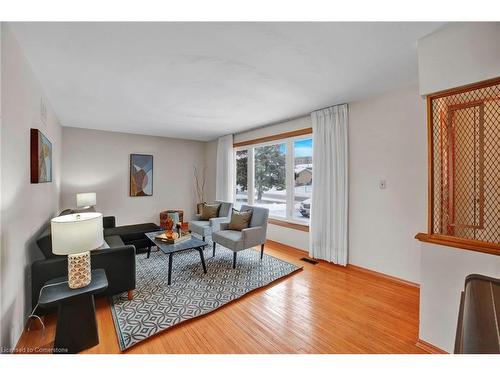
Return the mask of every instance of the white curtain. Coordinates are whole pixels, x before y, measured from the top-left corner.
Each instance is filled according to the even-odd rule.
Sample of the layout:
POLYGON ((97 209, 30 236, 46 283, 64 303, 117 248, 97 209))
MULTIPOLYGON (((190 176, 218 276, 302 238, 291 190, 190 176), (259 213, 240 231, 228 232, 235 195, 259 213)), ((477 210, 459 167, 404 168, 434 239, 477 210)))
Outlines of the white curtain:
POLYGON ((217 155, 216 184, 216 200, 229 202, 233 202, 234 192, 235 161, 233 147, 233 134, 218 138, 217 155))
POLYGON ((313 132, 313 175, 312 200, 310 222, 310 257, 322 259, 341 265, 347 265, 348 257, 348 108, 345 104, 328 108, 311 113, 313 132))

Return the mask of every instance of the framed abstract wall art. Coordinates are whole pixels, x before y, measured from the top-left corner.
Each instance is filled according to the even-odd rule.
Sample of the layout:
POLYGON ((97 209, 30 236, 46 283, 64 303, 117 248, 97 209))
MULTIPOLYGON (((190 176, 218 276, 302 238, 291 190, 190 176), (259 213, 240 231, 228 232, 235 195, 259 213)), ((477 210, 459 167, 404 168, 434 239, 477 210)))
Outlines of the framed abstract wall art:
POLYGON ((31 128, 30 133, 30 157, 31 183, 44 183, 52 181, 52 145, 51 143, 40 130, 31 128))
POLYGON ((130 196, 134 197, 145 196, 153 196, 153 155, 135 154, 130 154, 130 196))

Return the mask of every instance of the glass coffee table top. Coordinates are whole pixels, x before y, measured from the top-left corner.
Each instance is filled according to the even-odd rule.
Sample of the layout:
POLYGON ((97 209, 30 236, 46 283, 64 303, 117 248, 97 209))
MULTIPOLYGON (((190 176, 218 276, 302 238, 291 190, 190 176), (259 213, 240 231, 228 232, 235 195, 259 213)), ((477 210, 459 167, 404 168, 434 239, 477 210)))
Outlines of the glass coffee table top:
POLYGON ((163 229, 162 231, 158 231, 146 233, 146 235, 163 253, 167 254, 190 249, 195 249, 209 245, 207 243, 193 236, 188 240, 183 241, 175 244, 169 244, 159 240, 156 240, 155 237, 165 232, 163 229))

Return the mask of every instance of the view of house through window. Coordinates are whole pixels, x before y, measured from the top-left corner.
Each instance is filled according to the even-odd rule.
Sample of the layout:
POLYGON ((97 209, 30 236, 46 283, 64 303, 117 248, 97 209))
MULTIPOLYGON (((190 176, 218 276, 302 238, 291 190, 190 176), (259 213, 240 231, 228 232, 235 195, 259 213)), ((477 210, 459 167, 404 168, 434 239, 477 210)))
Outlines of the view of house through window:
POLYGON ((275 143, 259 144, 236 149, 236 191, 235 208, 240 209, 242 204, 249 204, 269 208, 271 217, 292 221, 305 223, 309 222, 312 187, 312 138, 294 138, 279 140, 275 143))
POLYGON ((294 142, 294 203, 293 218, 297 220, 309 221, 312 190, 312 139, 299 140, 294 142))

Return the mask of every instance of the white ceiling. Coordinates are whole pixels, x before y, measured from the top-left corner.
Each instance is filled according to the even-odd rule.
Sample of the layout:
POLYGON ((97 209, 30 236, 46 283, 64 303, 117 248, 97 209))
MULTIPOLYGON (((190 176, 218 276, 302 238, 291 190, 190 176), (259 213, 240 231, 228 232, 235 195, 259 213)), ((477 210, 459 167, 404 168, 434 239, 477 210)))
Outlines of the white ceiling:
POLYGON ((417 82, 416 40, 440 27, 441 23, 338 23, 10 23, 12 28, 46 93, 62 125, 69 126, 201 140, 205 140, 306 114, 315 109, 339 103, 354 101, 417 82))

